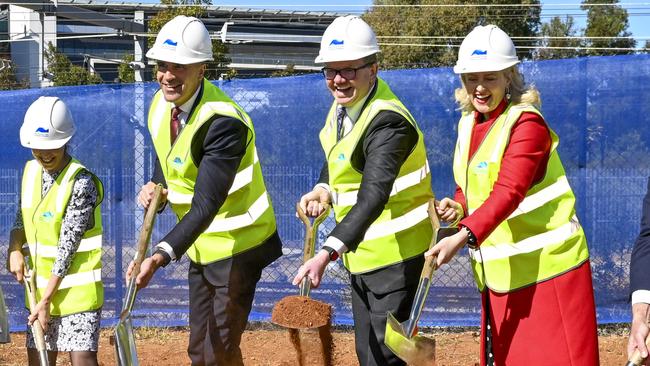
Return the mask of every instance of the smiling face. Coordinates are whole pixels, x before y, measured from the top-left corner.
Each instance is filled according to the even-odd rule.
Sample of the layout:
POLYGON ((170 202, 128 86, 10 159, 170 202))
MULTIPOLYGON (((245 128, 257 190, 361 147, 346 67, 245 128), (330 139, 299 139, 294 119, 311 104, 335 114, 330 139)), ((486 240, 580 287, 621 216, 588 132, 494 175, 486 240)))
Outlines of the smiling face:
POLYGON ((48 150, 32 149, 32 154, 41 166, 50 174, 55 173, 63 169, 71 157, 66 153, 66 147, 64 146, 57 149, 48 150))
POLYGON ((346 107, 353 105, 368 94, 376 79, 377 71, 378 67, 376 63, 367 64, 362 58, 358 60, 333 62, 326 63, 326 67, 337 70, 350 69, 356 69, 355 77, 351 80, 345 78, 339 73, 331 80, 325 80, 328 88, 335 99, 336 103, 346 107))
POLYGON ((178 106, 180 106, 190 99, 196 91, 203 79, 206 64, 200 63, 185 65, 178 64, 162 61, 157 61, 157 67, 156 78, 159 83, 164 97, 167 102, 171 102, 178 106))
POLYGON ((502 70, 495 72, 486 72, 462 74, 462 78, 465 89, 476 111, 483 114, 487 114, 497 108, 504 97, 506 93, 506 89, 509 85, 510 81, 502 70))

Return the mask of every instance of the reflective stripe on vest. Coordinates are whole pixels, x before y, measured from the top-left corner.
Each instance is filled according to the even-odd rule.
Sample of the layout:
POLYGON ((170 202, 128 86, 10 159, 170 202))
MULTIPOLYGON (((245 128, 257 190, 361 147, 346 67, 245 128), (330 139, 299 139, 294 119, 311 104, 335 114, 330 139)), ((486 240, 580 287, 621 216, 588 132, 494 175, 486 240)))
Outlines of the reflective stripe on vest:
MULTIPOLYGON (((87 171, 79 162, 73 159, 62 171, 44 196, 41 199, 42 181, 42 167, 34 160, 27 162, 23 176, 21 207, 26 238, 30 253, 30 263, 35 272, 37 300, 42 296, 47 286, 56 257, 61 227, 68 203, 72 195, 76 176, 83 171, 87 171)), ((84 232, 67 274, 63 278, 51 301, 50 311, 51 315, 60 316, 99 309, 103 303, 103 286, 101 280, 102 227, 100 203, 103 198, 103 188, 98 178, 90 173, 98 192, 98 201, 93 211, 94 226, 84 232)))
MULTIPOLYGON (((228 194, 235 192, 245 186, 251 183, 253 179, 253 173, 254 165, 258 163, 259 161, 256 149, 254 149, 254 159, 252 164, 237 173, 228 194)), ((186 194, 176 191, 170 188, 168 191, 167 199, 170 203, 179 204, 191 204, 193 193, 186 194)))
MULTIPOLYGON (((102 235, 94 236, 88 238, 83 238, 81 241, 76 253, 80 253, 87 252, 95 250, 101 250, 102 246, 102 235)), ((56 258, 57 250, 57 246, 45 245, 41 243, 37 243, 35 244, 29 244, 30 253, 36 253, 38 249, 38 255, 47 258, 56 258)))
MULTIPOLYGON (((96 269, 91 271, 68 274, 64 277, 59 286, 57 290, 69 289, 67 288, 77 287, 97 282, 101 282, 102 278, 101 273, 101 269, 96 269)), ((49 279, 41 276, 36 277, 37 288, 46 288, 48 283, 49 279)))
MULTIPOLYGON (((557 152, 559 140, 556 134, 549 128, 552 144, 544 178, 531 187, 519 205, 484 241, 477 250, 470 250, 474 273, 479 289, 483 290, 486 285, 495 292, 507 292, 552 278, 578 266, 589 258, 585 235, 575 214, 575 199, 557 152)), ((474 121, 473 114, 464 114, 459 123, 459 132, 454 159, 454 178, 467 199, 468 213, 472 213, 486 201, 498 177, 503 155, 509 141, 512 128, 523 112, 540 114, 537 109, 527 106, 509 106, 492 125, 474 155, 469 159, 469 147, 474 121)))
POLYGON ((361 172, 355 170, 350 161, 352 154, 376 115, 383 111, 392 111, 404 117, 417 130, 418 138, 416 145, 400 168, 385 206, 377 219, 369 226, 355 250, 343 254, 344 265, 354 274, 367 272, 401 262, 421 254, 428 247, 432 233, 426 210, 428 201, 433 195, 431 191, 431 178, 422 134, 412 116, 382 80, 378 78, 376 90, 349 133, 337 142, 336 104, 333 103, 324 126, 320 133, 320 140, 328 160, 329 182, 336 221, 341 222, 356 203, 363 176, 361 172))
POLYGON ((204 79, 199 99, 188 117, 186 124, 172 146, 169 136, 169 121, 172 104, 165 101, 160 91, 155 95, 150 108, 149 117, 149 127, 168 187, 168 200, 179 221, 189 211, 194 194, 194 188, 199 170, 192 157, 191 150, 197 133, 203 125, 218 116, 231 117, 243 123, 249 130, 247 147, 225 201, 206 230, 201 233, 187 251, 188 256, 195 263, 207 264, 224 259, 262 244, 276 229, 275 219, 272 206, 264 184, 261 167, 255 146, 255 132, 249 116, 219 89, 204 79))
POLYGON ((515 243, 503 243, 495 244, 481 248, 481 252, 477 249, 469 249, 470 256, 475 260, 479 262, 487 262, 499 259, 503 259, 521 254, 528 253, 541 249, 547 246, 566 241, 580 229, 576 216, 574 220, 563 225, 555 229, 536 235, 527 238, 515 243))
MULTIPOLYGON (((417 170, 400 177, 396 178, 391 190, 390 196, 393 196, 400 192, 405 190, 418 184, 425 179, 430 172, 428 161, 425 161, 424 166, 417 170)), ((350 191, 339 194, 335 191, 331 192, 332 202, 337 205, 344 206, 351 206, 357 203, 358 190, 350 191)))

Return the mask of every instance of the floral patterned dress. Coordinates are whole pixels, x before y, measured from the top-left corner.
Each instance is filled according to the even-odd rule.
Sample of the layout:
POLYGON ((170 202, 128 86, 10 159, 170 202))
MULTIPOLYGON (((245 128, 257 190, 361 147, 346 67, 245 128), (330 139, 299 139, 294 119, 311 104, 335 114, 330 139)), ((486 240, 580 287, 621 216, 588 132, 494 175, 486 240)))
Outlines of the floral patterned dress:
MULTIPOLYGON (((66 275, 76 252, 79 247, 84 232, 94 225, 93 218, 94 209, 98 195, 97 188, 89 172, 80 172, 75 179, 72 194, 63 218, 57 249, 57 254, 52 270, 52 274, 62 277, 66 275)), ((98 349, 101 309, 62 316, 52 316, 45 337, 48 351, 60 351, 64 352, 77 351, 97 351, 98 349)), ((52 174, 43 169, 42 180, 42 198, 47 193, 60 172, 52 174)), ((24 227, 22 215, 19 203, 14 229, 23 229, 24 227)), ((27 338, 26 343, 28 348, 36 348, 31 328, 27 326, 27 338)))

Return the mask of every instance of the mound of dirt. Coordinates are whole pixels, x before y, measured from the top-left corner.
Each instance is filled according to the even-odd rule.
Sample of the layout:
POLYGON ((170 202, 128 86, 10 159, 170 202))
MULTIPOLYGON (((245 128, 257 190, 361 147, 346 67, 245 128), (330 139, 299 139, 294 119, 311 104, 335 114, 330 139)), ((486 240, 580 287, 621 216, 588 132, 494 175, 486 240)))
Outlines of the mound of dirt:
POLYGON ((272 313, 272 322, 287 328, 295 328, 300 329, 321 327, 331 322, 331 305, 318 301, 312 299, 308 297, 295 295, 297 296, 289 296, 284 298, 274 306, 272 313))

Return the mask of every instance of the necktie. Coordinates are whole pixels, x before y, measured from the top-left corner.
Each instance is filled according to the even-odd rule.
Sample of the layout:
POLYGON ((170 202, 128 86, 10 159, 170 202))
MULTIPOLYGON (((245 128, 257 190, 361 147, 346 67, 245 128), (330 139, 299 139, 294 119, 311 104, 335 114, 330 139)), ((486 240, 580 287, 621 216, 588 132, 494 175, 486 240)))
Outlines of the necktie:
POLYGON ((180 132, 181 128, 181 124, 179 119, 178 118, 179 115, 181 111, 180 107, 174 107, 172 109, 170 125, 170 133, 171 143, 173 144, 175 140, 180 132))
POLYGON ((339 106, 337 108, 337 140, 340 140, 345 134, 344 122, 346 115, 346 111, 345 107, 339 106))

